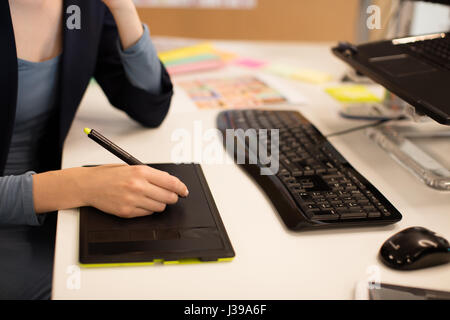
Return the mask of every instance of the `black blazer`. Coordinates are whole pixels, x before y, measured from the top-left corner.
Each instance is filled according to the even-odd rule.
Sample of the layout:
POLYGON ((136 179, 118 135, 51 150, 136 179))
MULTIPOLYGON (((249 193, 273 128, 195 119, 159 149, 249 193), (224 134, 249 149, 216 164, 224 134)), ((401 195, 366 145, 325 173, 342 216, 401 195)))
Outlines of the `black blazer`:
MULTIPOLYGON (((46 171, 60 168, 60 164, 63 144, 83 95, 91 78, 95 77, 113 106, 124 111, 132 118, 147 127, 158 127, 167 114, 173 92, 172 83, 166 70, 162 65, 162 88, 160 94, 154 95, 133 86, 126 77, 117 49, 118 32, 113 17, 101 0, 64 0, 63 43, 63 51, 60 70, 58 105, 46 137, 39 149, 39 168, 29 168, 38 171, 46 171), (67 7, 74 4, 81 8, 81 29, 69 30, 66 26, 66 20, 70 15, 66 14, 67 7)), ((17 98, 17 84, 18 74, 17 57, 14 34, 8 1, 0 0, 0 175, 3 175, 5 163, 7 159, 14 123, 17 98)))

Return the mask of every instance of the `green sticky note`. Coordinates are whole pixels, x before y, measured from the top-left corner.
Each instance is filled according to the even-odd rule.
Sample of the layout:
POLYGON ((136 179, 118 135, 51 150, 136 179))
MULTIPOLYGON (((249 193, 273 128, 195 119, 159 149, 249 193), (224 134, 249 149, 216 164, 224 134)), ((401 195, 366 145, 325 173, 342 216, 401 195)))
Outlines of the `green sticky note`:
POLYGON ((382 100, 373 93, 366 87, 362 85, 344 85, 346 86, 331 87, 324 89, 327 93, 337 100, 343 102, 379 102, 382 100))

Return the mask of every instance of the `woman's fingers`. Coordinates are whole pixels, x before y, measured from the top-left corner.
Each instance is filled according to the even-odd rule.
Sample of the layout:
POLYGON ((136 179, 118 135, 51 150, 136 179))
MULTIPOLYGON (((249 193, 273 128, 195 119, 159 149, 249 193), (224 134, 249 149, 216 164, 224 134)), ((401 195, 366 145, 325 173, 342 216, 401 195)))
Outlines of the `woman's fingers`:
POLYGON ((147 216, 153 214, 153 212, 145 209, 139 208, 134 208, 130 211, 130 215, 123 218, 129 218, 140 217, 147 216))
POLYGON ((166 204, 148 198, 144 196, 145 197, 140 197, 131 203, 122 206, 118 211, 117 215, 123 218, 131 218, 145 216, 150 215, 156 212, 161 212, 165 210, 166 204))
POLYGON ((156 185, 150 184, 152 183, 147 183, 145 190, 145 196, 156 201, 167 204, 175 204, 178 200, 178 194, 174 192, 167 190, 156 185))
POLYGON ((176 177, 171 175, 166 172, 152 168, 148 166, 136 166, 137 170, 141 170, 141 172, 144 176, 150 183, 158 186, 169 191, 175 192, 177 194, 183 197, 187 196, 189 192, 185 184, 176 177))
POLYGON ((166 204, 161 202, 156 201, 152 199, 145 197, 140 197, 138 201, 135 203, 136 207, 153 212, 161 212, 165 210, 166 208, 166 204))
POLYGON ((110 165, 106 166, 96 167, 91 169, 93 173, 89 178, 91 182, 85 193, 86 198, 85 203, 101 210, 121 217, 128 218, 143 216, 158 212, 164 211, 167 205, 177 203, 179 195, 184 197, 188 195, 187 187, 177 178, 165 172, 143 165, 136 166, 118 165, 110 165))

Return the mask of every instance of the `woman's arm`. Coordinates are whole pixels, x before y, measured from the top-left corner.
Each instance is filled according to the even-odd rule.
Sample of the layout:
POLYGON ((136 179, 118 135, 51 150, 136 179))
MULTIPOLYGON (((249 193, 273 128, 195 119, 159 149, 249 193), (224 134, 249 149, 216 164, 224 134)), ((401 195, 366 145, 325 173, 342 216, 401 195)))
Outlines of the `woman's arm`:
MULTIPOLYGON (((94 75, 97 81, 113 106, 124 111, 132 118, 147 127, 156 127, 160 125, 169 110, 173 89, 172 82, 166 70, 155 54, 153 59, 140 59, 136 57, 129 59, 119 52, 118 43, 119 38, 123 44, 122 34, 132 34, 122 30, 127 30, 127 23, 122 23, 119 32, 119 21, 127 21, 123 17, 127 17, 126 11, 119 11, 120 6, 116 5, 116 1, 120 4, 121 2, 131 4, 135 11, 134 4, 129 0, 104 0, 108 6, 105 11, 96 67, 94 75), (143 82, 140 75, 145 72, 133 72, 136 60, 145 61, 144 65, 152 65, 151 72, 147 72, 143 82), (152 87, 151 82, 159 82, 157 86, 152 86, 158 90, 147 90, 152 87), (153 60, 157 60, 159 67, 154 69, 153 60), (120 19, 120 12, 126 13, 120 19), (132 77, 137 81, 129 81, 132 77)), ((136 13, 134 21, 138 21, 140 30, 138 34, 142 36, 142 25, 136 13)), ((128 42, 140 41, 138 37, 128 42)), ((129 49, 134 50, 133 44, 129 49)), ((141 51, 140 56, 145 57, 141 51)))
POLYGON ((188 195, 187 187, 177 178, 165 172, 146 166, 112 165, 105 166, 73 168, 37 174, 33 175, 33 192, 34 206, 36 213, 44 213, 64 209, 85 206, 92 206, 108 213, 127 218, 141 216, 163 211, 167 204, 172 204, 177 202, 179 195, 184 197, 188 195))
POLYGON ((150 33, 148 27, 144 24, 144 33, 137 43, 125 50, 122 49, 118 40, 118 51, 127 77, 131 84, 136 87, 146 91, 147 93, 157 94, 161 92, 161 82, 162 66, 156 51, 150 38, 150 33))
POLYGON ((117 25, 121 43, 124 50, 126 50, 137 42, 141 37, 144 31, 139 17, 135 6, 132 0, 102 0, 110 10, 114 18, 117 25))
POLYGON ((0 177, 0 225, 22 225, 37 226, 41 224, 41 222, 34 210, 32 190, 33 188, 33 180, 32 176, 34 172, 31 171, 21 175, 0 177))
POLYGON ((24 225, 37 226, 42 223, 39 214, 65 209, 84 206, 93 206, 105 212, 126 218, 141 216, 163 211, 167 204, 173 204, 177 202, 179 196, 187 197, 188 191, 185 185, 177 178, 165 172, 146 166, 109 165, 105 166, 73 168, 36 174, 31 171, 21 175, 0 177, 0 225, 24 225))
POLYGON ((150 34, 147 26, 142 24, 139 17, 133 2, 129 0, 107 0, 106 3, 113 16, 118 29, 119 37, 117 41, 119 54, 128 79, 133 85, 152 94, 156 94, 160 93, 162 68, 159 58, 150 38, 150 34))

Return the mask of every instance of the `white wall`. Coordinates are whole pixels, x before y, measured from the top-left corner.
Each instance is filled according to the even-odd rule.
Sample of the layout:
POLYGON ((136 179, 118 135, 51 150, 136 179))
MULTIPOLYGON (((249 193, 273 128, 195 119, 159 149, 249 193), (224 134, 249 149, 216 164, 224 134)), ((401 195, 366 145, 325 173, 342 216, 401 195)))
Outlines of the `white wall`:
POLYGON ((411 34, 414 35, 446 31, 450 31, 450 6, 436 4, 432 4, 419 2, 417 3, 414 11, 414 15, 411 27, 411 34))

